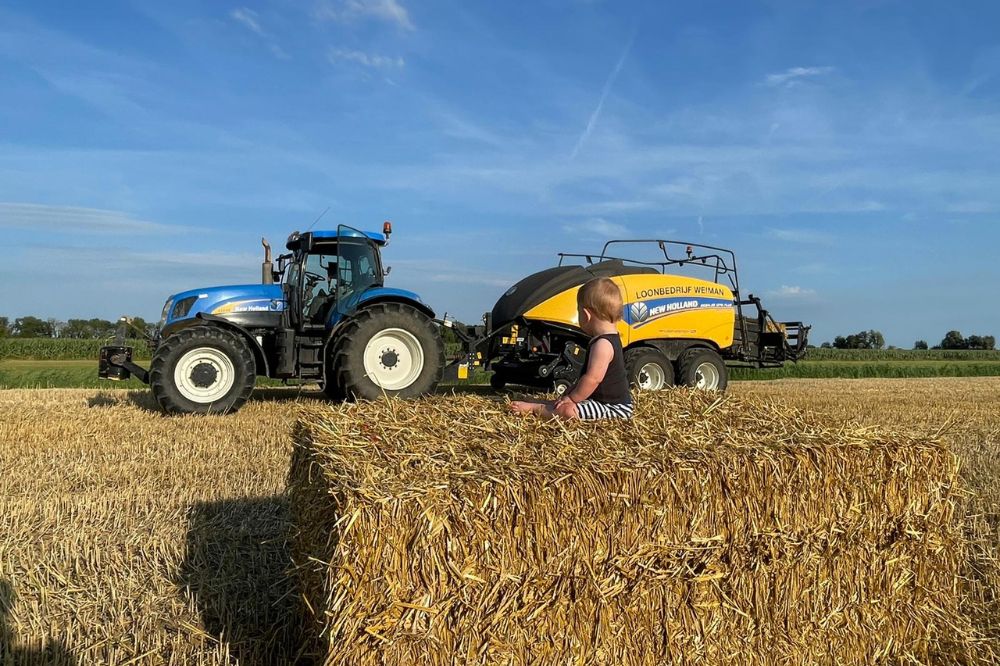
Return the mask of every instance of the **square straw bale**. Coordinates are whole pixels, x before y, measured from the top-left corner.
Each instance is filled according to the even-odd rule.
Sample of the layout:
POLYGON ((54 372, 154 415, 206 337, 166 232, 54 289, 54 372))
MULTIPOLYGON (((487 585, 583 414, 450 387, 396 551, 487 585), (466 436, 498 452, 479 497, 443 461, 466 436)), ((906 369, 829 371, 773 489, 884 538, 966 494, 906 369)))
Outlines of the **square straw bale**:
POLYGON ((957 461, 942 442, 836 425, 766 400, 729 398, 681 389, 639 396, 632 422, 560 423, 510 415, 503 402, 475 396, 435 397, 413 402, 391 400, 306 410, 298 423, 289 487, 294 532, 293 547, 311 652, 324 664, 652 664, 967 663, 970 630, 957 608, 963 534, 955 506, 957 461))

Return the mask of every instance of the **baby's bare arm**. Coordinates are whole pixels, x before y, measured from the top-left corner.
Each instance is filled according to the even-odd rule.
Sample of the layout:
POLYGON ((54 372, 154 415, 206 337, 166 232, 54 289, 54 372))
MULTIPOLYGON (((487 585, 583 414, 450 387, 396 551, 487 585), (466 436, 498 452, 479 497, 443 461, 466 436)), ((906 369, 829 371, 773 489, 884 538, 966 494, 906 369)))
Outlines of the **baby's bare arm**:
POLYGON ((610 341, 602 339, 596 342, 590 350, 586 371, 577 383, 567 394, 568 398, 574 402, 578 403, 588 399, 597 387, 605 377, 609 366, 614 357, 614 349, 610 341))

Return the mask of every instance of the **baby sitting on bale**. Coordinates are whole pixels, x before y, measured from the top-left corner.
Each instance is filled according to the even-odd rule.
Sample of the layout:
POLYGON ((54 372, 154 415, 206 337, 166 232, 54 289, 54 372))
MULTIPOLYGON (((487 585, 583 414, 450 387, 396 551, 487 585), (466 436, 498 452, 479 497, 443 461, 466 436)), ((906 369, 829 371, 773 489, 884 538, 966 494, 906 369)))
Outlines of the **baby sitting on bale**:
POLYGON ((511 408, 516 412, 530 413, 551 418, 595 420, 600 419, 628 419, 632 417, 633 407, 625 365, 622 345, 616 324, 622 317, 623 301, 619 285, 607 278, 594 278, 579 288, 577 299, 579 328, 591 336, 584 373, 573 387, 567 390, 563 396, 554 402, 516 401, 511 403, 511 408))

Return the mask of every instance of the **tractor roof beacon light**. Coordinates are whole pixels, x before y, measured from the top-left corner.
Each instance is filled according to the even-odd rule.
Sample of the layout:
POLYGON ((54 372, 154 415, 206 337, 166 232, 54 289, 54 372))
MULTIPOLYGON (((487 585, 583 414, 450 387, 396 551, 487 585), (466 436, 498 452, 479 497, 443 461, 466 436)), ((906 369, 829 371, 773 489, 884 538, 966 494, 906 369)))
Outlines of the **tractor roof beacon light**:
POLYGON ((392 225, 391 221, 384 221, 383 228, 383 234, 385 237, 385 241, 386 245, 388 245, 390 237, 392 233, 392 225))

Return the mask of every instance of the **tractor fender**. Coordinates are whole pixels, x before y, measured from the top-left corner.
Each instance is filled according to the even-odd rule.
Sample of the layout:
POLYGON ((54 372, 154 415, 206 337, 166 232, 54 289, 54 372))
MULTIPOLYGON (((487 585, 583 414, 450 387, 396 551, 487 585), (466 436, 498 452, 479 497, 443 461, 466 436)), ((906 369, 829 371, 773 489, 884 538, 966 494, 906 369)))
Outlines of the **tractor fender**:
POLYGON ((383 287, 378 287, 367 291, 362 294, 356 305, 356 309, 361 309, 374 304, 386 302, 396 302, 406 304, 422 312, 432 319, 434 319, 435 315, 434 311, 428 306, 422 302, 416 293, 406 290, 383 287))
POLYGON ((173 334, 180 330, 191 326, 204 325, 215 326, 229 330, 245 338, 254 356, 258 375, 269 376, 270 371, 266 356, 260 343, 247 329, 219 316, 206 313, 198 313, 193 317, 185 319, 163 329, 161 333, 161 339, 173 334))
POLYGON ((652 339, 650 340, 645 340, 629 346, 628 349, 632 349, 646 347, 657 349, 666 356, 669 360, 674 361, 678 360, 683 353, 689 349, 696 348, 704 348, 719 352, 719 347, 710 340, 700 339, 652 339))

